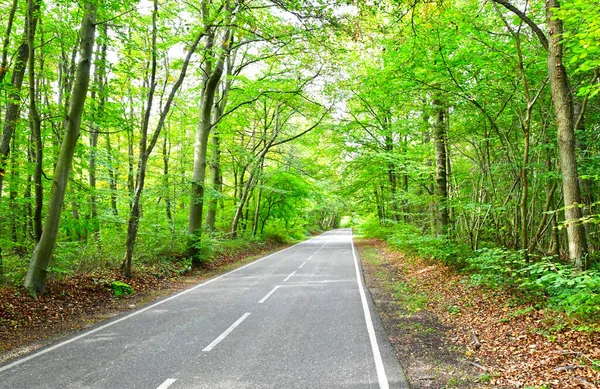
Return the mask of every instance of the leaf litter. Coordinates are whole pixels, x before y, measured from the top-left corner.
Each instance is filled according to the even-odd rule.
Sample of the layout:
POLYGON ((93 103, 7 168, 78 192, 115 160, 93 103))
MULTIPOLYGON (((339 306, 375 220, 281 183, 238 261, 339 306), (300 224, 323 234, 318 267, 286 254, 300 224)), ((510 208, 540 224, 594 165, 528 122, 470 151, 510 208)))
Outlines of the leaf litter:
POLYGON ((538 308, 517 292, 491 289, 470 285, 468 277, 441 263, 413 257, 389 248, 385 242, 378 240, 358 240, 357 244, 361 253, 367 284, 371 290, 386 330, 397 351, 398 356, 414 388, 475 387, 506 388, 600 388, 600 333, 580 329, 581 324, 557 312, 538 308), (426 351, 435 357, 415 359, 414 344, 419 342, 406 333, 396 336, 398 329, 389 327, 398 323, 384 318, 406 310, 401 307, 393 309, 393 301, 377 301, 381 294, 378 290, 386 278, 403 281, 412 296, 424 296, 426 301, 419 312, 408 317, 409 323, 421 323, 421 331, 435 332, 440 337, 426 351), (427 368, 434 373, 427 384, 419 377, 418 364, 433 364, 427 368), (454 378, 442 373, 449 369, 455 369, 454 378), (374 251, 377 259, 369 261, 369 250, 374 251), (428 317, 428 322, 423 323, 422 317, 428 317), (402 351, 408 345, 409 352, 402 351))

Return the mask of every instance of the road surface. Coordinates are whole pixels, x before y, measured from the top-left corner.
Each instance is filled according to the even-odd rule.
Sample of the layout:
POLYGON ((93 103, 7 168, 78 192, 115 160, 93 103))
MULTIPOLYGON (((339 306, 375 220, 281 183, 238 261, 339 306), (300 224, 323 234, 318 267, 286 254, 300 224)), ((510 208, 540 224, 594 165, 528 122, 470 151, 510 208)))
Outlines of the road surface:
POLYGON ((360 389, 367 388, 408 388, 390 344, 386 340, 362 277, 350 230, 342 229, 329 232, 263 258, 134 312, 120 317, 59 343, 52 345, 0 367, 0 388, 53 388, 178 389, 191 388, 223 389, 260 388, 360 389))

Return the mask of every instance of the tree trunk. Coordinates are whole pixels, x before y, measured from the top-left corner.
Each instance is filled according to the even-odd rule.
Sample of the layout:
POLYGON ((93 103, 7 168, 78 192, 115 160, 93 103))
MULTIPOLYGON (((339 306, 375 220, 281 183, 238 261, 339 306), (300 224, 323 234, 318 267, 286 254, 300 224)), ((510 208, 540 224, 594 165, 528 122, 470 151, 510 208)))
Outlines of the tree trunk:
POLYGON ((155 146, 158 141, 174 99, 185 78, 190 61, 204 33, 199 34, 189 50, 181 68, 180 73, 176 82, 172 87, 164 107, 161 112, 156 128, 149 142, 148 141, 148 129, 153 100, 156 75, 156 58, 157 52, 156 37, 157 33, 156 22, 158 11, 158 0, 154 0, 153 23, 153 48, 152 71, 150 83, 151 87, 148 96, 148 100, 144 120, 142 124, 142 139, 140 143, 140 150, 135 191, 132 200, 128 222, 128 229, 126 243, 126 253, 122 265, 122 269, 126 277, 130 278, 132 275, 132 261, 138 230, 141 213, 141 207, 140 200, 144 188, 146 175, 147 162, 155 146))
POLYGON ((8 54, 10 42, 10 36, 11 36, 14 19, 18 4, 18 0, 13 0, 13 2, 9 14, 7 23, 7 27, 5 32, 0 63, 0 85, 4 80, 5 76, 8 70, 8 54))
MULTIPOLYGON (((397 177, 395 163, 393 162, 389 162, 387 167, 388 179, 390 186, 391 204, 392 214, 392 218, 395 222, 399 222, 399 214, 397 200, 397 177)), ((388 158, 393 159, 394 155, 394 145, 393 138, 391 134, 386 134, 385 139, 385 149, 388 154, 388 158)), ((384 121, 387 123, 387 120, 384 121)))
POLYGON ((8 102, 5 113, 5 117, 4 128, 0 142, 0 200, 2 195, 3 182, 5 173, 5 164, 10 151, 11 140, 18 120, 21 103, 21 90, 28 60, 29 55, 28 38, 28 28, 26 25, 23 42, 19 48, 14 68, 11 79, 12 86, 8 96, 8 102))
POLYGON ((165 201, 165 213, 170 226, 171 226, 173 222, 171 201, 170 194, 169 167, 170 148, 171 146, 168 137, 168 133, 166 130, 164 133, 162 153, 163 159, 163 184, 164 188, 163 190, 165 201))
POLYGON ((43 187, 42 182, 43 160, 43 149, 41 129, 41 119, 37 108, 36 99, 37 95, 36 91, 35 74, 35 36, 37 21, 37 16, 40 7, 37 0, 28 0, 28 15, 27 19, 29 24, 27 36, 28 40, 29 53, 28 58, 29 96, 29 120, 34 146, 33 158, 35 162, 34 178, 35 196, 35 207, 33 219, 35 242, 39 242, 42 232, 43 187))
POLYGON ((577 171, 577 165, 575 147, 574 114, 573 101, 566 71, 563 62, 563 46, 561 41, 563 31, 562 20, 553 17, 553 9, 560 7, 558 0, 546 0, 546 19, 549 31, 548 60, 548 72, 552 93, 552 98, 556 116, 556 121, 558 132, 558 142, 559 160, 562 174, 565 215, 570 260, 576 268, 581 270, 587 268, 587 242, 585 230, 582 221, 581 197, 577 171))
POLYGON ((25 280, 24 286, 34 294, 45 292, 46 269, 50 261, 55 247, 65 193, 71 169, 74 152, 80 133, 81 118, 88 90, 96 25, 96 17, 97 7, 95 2, 84 2, 85 12, 82 23, 80 49, 80 54, 70 108, 67 117, 67 130, 62 143, 54 173, 53 183, 48 204, 48 209, 41 238, 35 248, 25 280))
MULTIPOLYGON (((230 43, 230 38, 231 30, 228 29, 223 38, 222 52, 213 68, 211 61, 207 61, 205 72, 208 76, 204 85, 201 101, 201 115, 196 134, 194 152, 194 164, 191 191, 191 197, 188 230, 189 234, 197 234, 202 226, 204 197, 207 159, 208 138, 212 127, 212 115, 215 97, 218 85, 223 74, 226 57, 230 43)), ((207 49, 210 53, 213 45, 213 37, 208 37, 207 44, 207 49)), ((191 263, 198 265, 200 264, 194 261, 191 263)))
MULTIPOLYGON (((106 67, 106 63, 107 43, 102 43, 98 48, 95 59, 94 81, 98 96, 96 94, 96 89, 92 90, 91 96, 93 101, 98 97, 98 105, 94 121, 89 128, 91 128, 89 142, 90 147, 88 181, 90 189, 89 203, 90 209, 89 219, 91 231, 98 245, 100 245, 100 230, 99 230, 96 178, 97 171, 96 164, 96 160, 99 132, 99 127, 97 123, 104 115, 105 95, 104 86, 106 67)), ((102 25, 101 35, 106 38, 107 32, 106 25, 102 25)))
POLYGON ((433 115, 432 129, 435 147, 435 188, 434 192, 436 197, 436 201, 438 205, 436 211, 436 235, 446 235, 448 232, 449 217, 448 202, 447 164, 446 143, 447 136, 446 133, 446 127, 444 121, 444 108, 440 99, 436 96, 432 102, 434 112, 433 115))
MULTIPOLYGON (((220 194, 222 190, 220 153, 221 155, 220 144, 220 133, 215 129, 211 141, 212 148, 211 149, 211 153, 210 182, 211 187, 214 192, 220 194)), ((208 208, 206 220, 206 227, 208 231, 214 231, 215 229, 216 216, 218 204, 218 198, 215 196, 208 201, 208 208)))
POLYGON ((261 202, 262 196, 262 185, 260 185, 258 191, 255 210, 254 217, 253 221, 252 236, 256 236, 257 232, 260 213, 261 202))
POLYGON ((111 206, 112 212, 114 216, 118 216, 117 199, 117 173, 115 170, 113 157, 112 152, 112 147, 111 143, 110 134, 106 133, 106 141, 109 179, 110 193, 111 206))

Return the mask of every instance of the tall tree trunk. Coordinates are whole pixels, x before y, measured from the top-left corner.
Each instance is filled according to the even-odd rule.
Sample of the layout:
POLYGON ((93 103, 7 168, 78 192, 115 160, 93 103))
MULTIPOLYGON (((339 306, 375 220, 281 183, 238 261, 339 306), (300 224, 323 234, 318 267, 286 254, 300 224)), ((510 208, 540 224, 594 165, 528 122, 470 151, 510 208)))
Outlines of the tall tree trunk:
POLYGON ((28 58, 29 98, 29 121, 34 147, 33 158, 35 162, 34 178, 35 196, 35 207, 33 219, 35 241, 38 242, 42 233, 43 186, 42 181, 43 157, 43 148, 41 130, 41 119, 37 108, 36 99, 37 95, 36 90, 35 65, 35 36, 37 21, 37 15, 39 11, 39 5, 38 0, 28 0, 28 14, 27 19, 29 24, 27 32, 29 53, 28 58))
POLYGON ((24 283, 25 287, 35 294, 45 292, 46 269, 52 256, 56 243, 65 193, 71 169, 75 149, 80 133, 81 118, 88 90, 96 25, 96 17, 97 7, 96 2, 86 2, 84 4, 85 10, 81 31, 80 54, 70 108, 67 117, 67 130, 62 143, 54 173, 53 183, 48 204, 48 209, 41 238, 35 248, 24 283))
POLYGON ((26 26, 22 43, 18 51, 13 72, 11 78, 11 87, 8 96, 8 103, 6 107, 2 137, 0 141, 0 200, 2 195, 2 191, 5 172, 5 164, 10 151, 11 140, 15 130, 19 115, 21 104, 21 90, 28 60, 29 55, 28 38, 28 26, 26 26))
MULTIPOLYGON (((220 134, 216 128, 212 135, 211 144, 210 185, 215 194, 218 193, 220 194, 222 189, 221 174, 221 167, 220 156, 221 152, 220 147, 220 134)), ((206 227, 208 231, 214 231, 215 229, 216 216, 219 199, 215 196, 214 196, 209 200, 206 221, 206 227)))
POLYGON ((259 185, 258 192, 255 209, 254 215, 252 232, 252 236, 256 236, 257 232, 261 206, 262 192, 262 183, 264 182, 261 178, 261 185, 259 185))
MULTIPOLYGON (((13 137, 12 144, 12 148, 13 152, 10 158, 11 162, 11 179, 9 185, 9 204, 15 215, 9 219, 11 219, 11 236, 14 243, 18 243, 18 230, 17 225, 18 221, 17 212, 20 210, 17 204, 18 188, 19 175, 19 171, 14 151, 16 150, 16 140, 14 135, 13 137)), ((22 235, 27 239, 28 234, 26 233, 22 235)))
POLYGON ((111 209, 114 216, 118 216, 117 199, 117 173, 114 164, 110 134, 108 132, 106 135, 106 142, 108 165, 109 181, 110 191, 111 209))
POLYGON ((546 17, 549 33, 548 58, 548 72, 552 93, 552 98, 556 116, 556 122, 558 130, 558 143, 559 159, 562 175, 565 212, 570 260, 577 269, 585 269, 587 265, 587 256, 588 252, 586 234, 582 221, 581 197, 577 171, 577 166, 575 146, 574 115, 574 107, 566 70, 563 64, 563 45, 561 41, 563 32, 562 20, 553 17, 553 10, 560 7, 558 0, 546 0, 546 17))
MULTIPOLYGON (((388 157, 393 161, 388 162, 387 171, 388 175, 388 179, 390 186, 391 205, 392 213, 392 218, 395 222, 399 222, 399 213, 397 201, 397 176, 395 163, 393 162, 394 154, 394 142, 392 134, 385 134, 385 149, 388 154, 388 157)), ((389 126, 387 118, 385 118, 386 126, 389 126)), ((386 128, 386 131, 389 131, 389 128, 386 128)))
POLYGON ((449 218, 448 201, 447 162, 446 143, 447 136, 446 131, 446 126, 444 122, 444 114, 445 110, 439 97, 434 97, 432 102, 433 110, 433 116, 432 129, 435 147, 435 186, 434 191, 436 198, 437 207, 436 214, 436 235, 446 235, 448 231, 449 218))
POLYGON ((11 8, 9 12, 6 31, 5 31, 1 57, 0 64, 0 85, 4 80, 5 76, 8 70, 8 56, 10 41, 14 19, 18 4, 18 0, 13 0, 11 8))
MULTIPOLYGON (((234 51, 227 59, 227 78, 224 84, 220 102, 215 105, 213 123, 214 127, 211 142, 210 182, 210 185, 215 194, 221 194, 222 190, 221 152, 220 145, 220 135, 217 126, 224 112, 233 80, 232 79, 233 63, 236 57, 237 51, 234 51)), ((216 216, 219 198, 213 196, 208 203, 208 209, 206 219, 206 227, 208 231, 215 231, 216 216)))
POLYGON ((156 80, 157 33, 156 22, 158 11, 158 0, 154 0, 153 25, 153 38, 152 71, 150 81, 150 87, 144 120, 142 124, 142 139, 140 143, 140 152, 137 173, 137 178, 128 221, 128 229, 126 243, 126 253, 122 265, 122 269, 126 277, 130 278, 132 275, 132 260, 139 227, 139 222, 141 214, 141 207, 140 200, 145 184, 147 162, 154 148, 158 141, 174 99, 185 78, 191 58, 204 34, 200 32, 190 48, 182 65, 178 78, 172 87, 164 107, 160 113, 159 119, 153 134, 148 143, 148 130, 156 80))
MULTIPOLYGON (((212 114, 217 88, 223 74, 226 56, 231 43, 230 37, 231 31, 229 28, 225 33, 223 38, 222 51, 214 67, 211 61, 207 61, 204 73, 208 75, 206 79, 202 94, 201 103, 201 115, 196 134, 194 150, 194 164, 191 191, 191 196, 188 229, 189 234, 197 234, 200 230, 202 226, 205 185, 207 158, 208 140, 210 132, 212 128, 212 114)), ((214 37, 208 37, 207 44, 207 50, 211 52, 214 41, 214 37)), ((200 264, 191 247, 190 255, 195 258, 192 262, 193 266, 197 266, 200 264)))
MULTIPOLYGON (((90 211, 89 218, 91 231, 99 247, 100 244, 100 233, 98 217, 98 209, 96 181, 97 170, 96 165, 98 140, 99 136, 99 126, 97 122, 103 117, 106 97, 104 89, 104 85, 106 69, 106 61, 107 45, 105 41, 98 46, 95 60, 94 81, 95 87, 91 94, 92 100, 98 99, 98 105, 95 114, 95 119, 90 127, 89 144, 90 148, 89 159, 88 181, 90 189, 89 204, 90 211)), ((100 31, 101 37, 106 41, 107 35, 107 29, 105 24, 103 24, 100 31)))
POLYGON ((163 159, 163 184, 164 188, 165 208, 165 213, 170 226, 173 222, 171 201, 170 194, 169 167, 170 150, 171 146, 168 137, 168 131, 165 131, 164 133, 162 153, 163 159))

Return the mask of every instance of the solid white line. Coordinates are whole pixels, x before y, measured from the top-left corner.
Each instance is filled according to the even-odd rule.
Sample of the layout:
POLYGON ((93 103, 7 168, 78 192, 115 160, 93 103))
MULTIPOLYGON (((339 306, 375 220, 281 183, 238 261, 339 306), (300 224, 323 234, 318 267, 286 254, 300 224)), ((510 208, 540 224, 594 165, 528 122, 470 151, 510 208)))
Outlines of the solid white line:
POLYGON ((170 387, 177 379, 168 379, 162 383, 157 389, 166 389, 170 387))
POLYGON ((238 326, 252 313, 246 313, 235 322, 226 330, 210 344, 201 351, 207 352, 210 351, 224 339, 238 326))
POLYGON ((296 274, 296 271, 293 272, 284 279, 284 282, 288 281, 292 276, 296 274))
POLYGON ((351 242, 352 254, 354 259, 356 278, 358 286, 365 318, 368 333, 374 358, 379 385, 380 389, 389 389, 388 381, 377 341, 371 316, 360 274, 358 262, 353 242, 353 238, 351 234, 350 244, 351 242))
POLYGON ((261 304, 264 303, 277 289, 281 287, 281 285, 277 285, 279 286, 276 286, 266 295, 257 303, 261 304))
POLYGON ((52 351, 107 328, 140 314, 157 306, 179 297, 203 286, 207 285, 224 277, 260 262, 266 259, 281 253, 299 245, 306 243, 314 238, 304 241, 271 254, 238 268, 206 281, 172 296, 120 318, 98 327, 79 335, 30 355, 6 365, 0 368, 0 373, 52 351))
POLYGON ((307 261, 306 261, 300 265, 299 268, 300 269, 304 267, 305 264, 306 266, 307 261))

